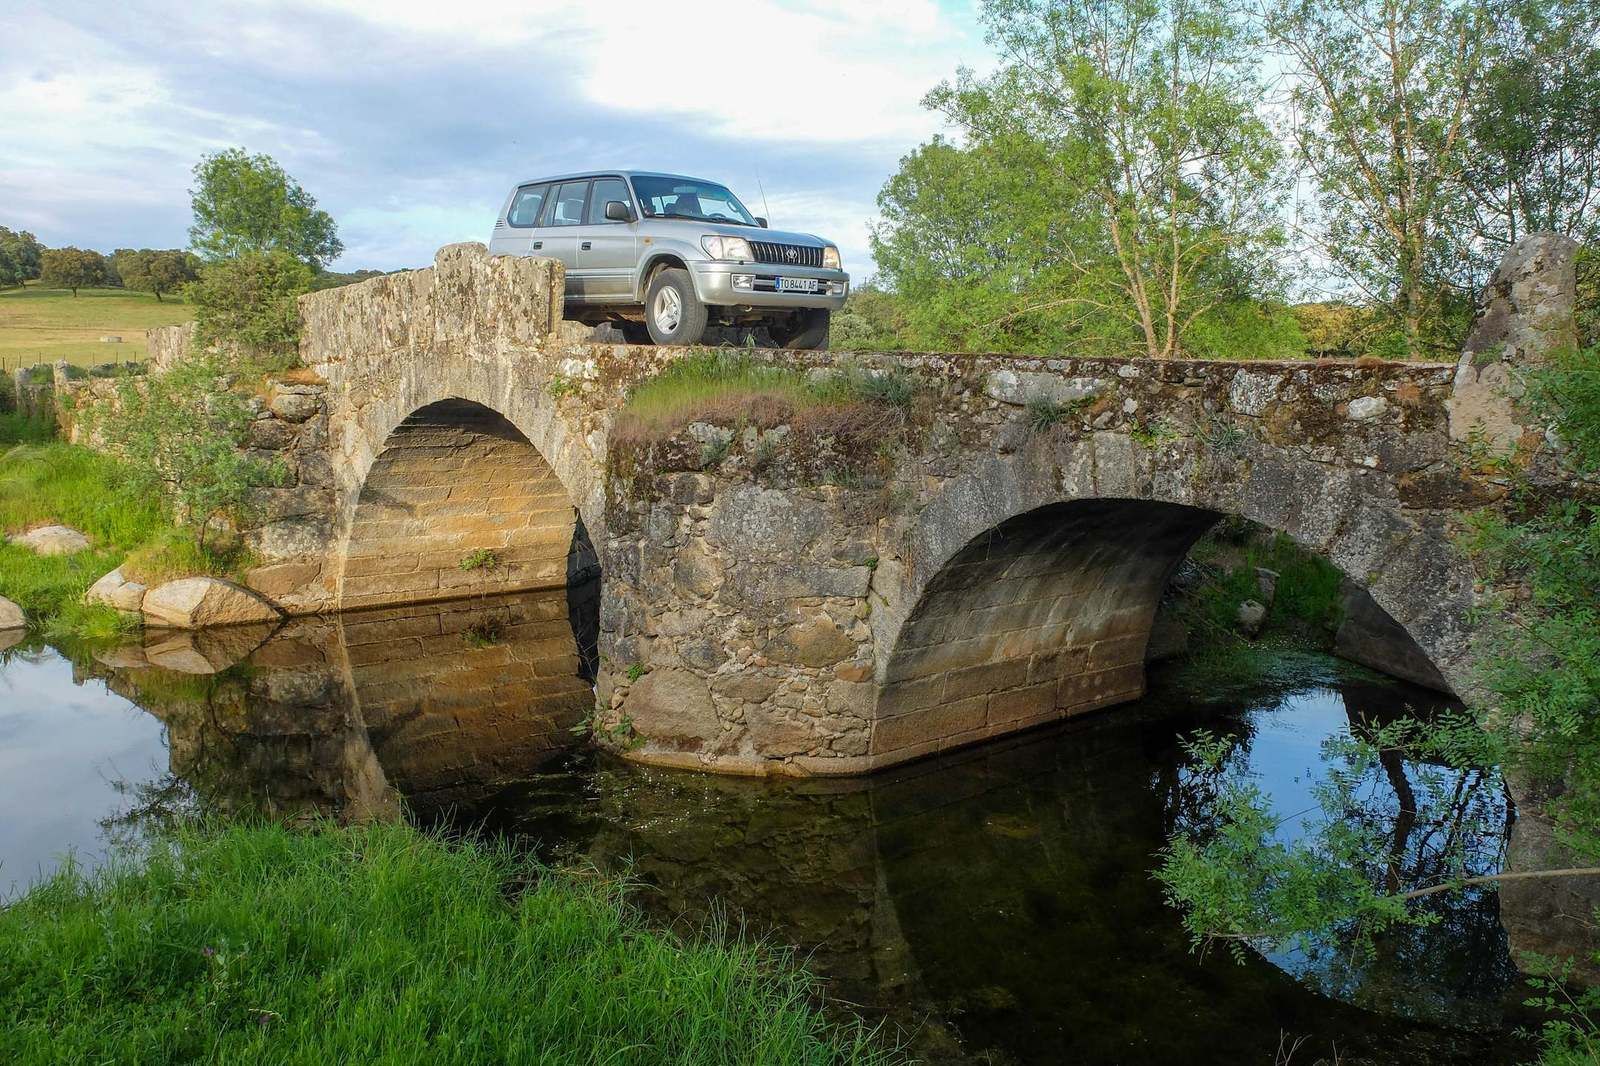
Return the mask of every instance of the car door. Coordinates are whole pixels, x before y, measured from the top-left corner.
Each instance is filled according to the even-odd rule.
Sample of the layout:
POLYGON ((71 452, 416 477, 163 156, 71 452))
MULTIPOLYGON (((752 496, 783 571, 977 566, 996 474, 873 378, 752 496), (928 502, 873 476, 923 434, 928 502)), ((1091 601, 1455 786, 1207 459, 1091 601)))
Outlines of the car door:
POLYGON ((580 301, 586 298, 584 280, 577 259, 578 233, 582 226, 590 181, 586 178, 553 185, 542 213, 540 224, 533 232, 530 253, 560 260, 566 268, 566 299, 580 301))
POLYGON ((490 254, 530 255, 530 246, 537 223, 550 188, 548 184, 533 183, 519 187, 514 191, 502 218, 497 220, 490 244, 490 254))
POLYGON ((604 302, 627 302, 631 300, 634 269, 637 261, 637 222, 619 222, 606 219, 604 214, 606 202, 617 201, 627 204, 638 215, 625 181, 617 177, 595 178, 589 198, 584 226, 578 236, 577 262, 587 297, 604 302))

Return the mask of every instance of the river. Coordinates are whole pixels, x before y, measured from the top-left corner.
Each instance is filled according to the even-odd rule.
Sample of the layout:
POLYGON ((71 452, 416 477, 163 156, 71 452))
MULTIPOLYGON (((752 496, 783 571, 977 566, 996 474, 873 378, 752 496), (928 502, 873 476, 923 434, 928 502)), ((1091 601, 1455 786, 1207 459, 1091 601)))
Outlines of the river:
MULTIPOLYGON (((1182 741, 1202 727, 1235 740, 1221 775, 1246 775, 1264 790, 1289 839, 1313 827, 1314 791, 1341 763, 1325 743, 1361 722, 1436 709, 1438 696, 1315 655, 1289 654, 1272 677, 1228 692, 1199 692, 1181 671, 1155 671, 1149 696, 1136 703, 861 779, 764 782, 640 768, 582 745, 573 731, 591 702, 592 637, 575 641, 564 594, 530 595, 294 621, 280 628, 147 637, 147 643, 107 649, 25 642, 0 655, 0 897, 16 894, 71 854, 90 867, 178 815, 249 810, 289 819, 409 816, 431 831, 503 836, 551 861, 585 863, 635 879, 641 904, 661 922, 692 930, 713 921, 793 946, 825 980, 836 1005, 880 1022, 923 1061, 999 1064, 1316 1062, 1496 1063, 1527 1056, 1513 1029, 1530 1021, 1492 891, 1431 896, 1435 924, 1380 939, 1372 952, 1353 962, 1336 932, 1307 948, 1273 954, 1197 952, 1153 875, 1169 833, 1211 820, 1218 781, 1187 754, 1182 741)), ((1451 770, 1391 757, 1356 784, 1358 810, 1394 841, 1386 875, 1397 889, 1429 884, 1441 874, 1444 851, 1460 847, 1473 874, 1499 870, 1513 814, 1494 772, 1451 770)))

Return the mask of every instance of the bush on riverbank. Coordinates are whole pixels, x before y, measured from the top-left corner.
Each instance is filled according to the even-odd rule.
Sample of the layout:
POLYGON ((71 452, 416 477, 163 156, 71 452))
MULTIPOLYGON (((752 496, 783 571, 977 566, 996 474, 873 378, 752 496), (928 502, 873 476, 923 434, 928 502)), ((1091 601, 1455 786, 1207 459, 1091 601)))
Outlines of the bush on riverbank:
POLYGON ((71 555, 41 556, 25 548, 0 541, 0 594, 20 604, 33 622, 51 633, 108 637, 126 624, 110 609, 82 605, 83 593, 100 577, 131 559, 131 577, 149 582, 183 574, 208 573, 227 575, 243 561, 239 550, 231 545, 204 550, 193 547, 193 538, 177 534, 168 509, 157 495, 146 490, 122 463, 109 456, 57 441, 15 445, 0 454, 0 533, 14 533, 54 522, 78 529, 90 538, 91 548, 71 555))
POLYGON ((888 1061, 864 1029, 829 1025, 812 1002, 813 984, 787 961, 748 944, 705 938, 687 942, 647 929, 611 882, 548 870, 479 845, 448 846, 402 825, 298 833, 273 827, 181 831, 142 867, 124 867, 90 878, 68 869, 0 913, 0 1059, 21 1064, 72 1061, 362 1063, 816 1063, 888 1061))

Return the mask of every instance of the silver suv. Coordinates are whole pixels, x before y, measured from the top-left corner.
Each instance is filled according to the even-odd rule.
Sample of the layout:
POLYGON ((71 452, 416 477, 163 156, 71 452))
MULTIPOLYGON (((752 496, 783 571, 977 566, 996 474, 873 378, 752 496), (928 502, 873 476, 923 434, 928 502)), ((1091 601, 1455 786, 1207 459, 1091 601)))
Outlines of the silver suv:
POLYGON ((849 282, 835 245, 814 235, 768 230, 766 219, 751 215, 726 186, 694 177, 633 171, 607 171, 551 177, 520 184, 511 192, 495 224, 490 244, 492 254, 548 256, 563 261, 566 273, 566 316, 592 324, 614 322, 630 342, 681 345, 698 343, 709 325, 764 326, 777 344, 793 348, 825 348, 831 312, 844 304, 849 282))

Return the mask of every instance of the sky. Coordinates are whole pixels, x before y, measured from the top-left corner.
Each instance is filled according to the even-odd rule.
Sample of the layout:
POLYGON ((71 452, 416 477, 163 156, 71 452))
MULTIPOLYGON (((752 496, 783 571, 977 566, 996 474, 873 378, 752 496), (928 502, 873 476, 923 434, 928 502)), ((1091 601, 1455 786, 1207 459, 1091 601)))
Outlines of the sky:
POLYGON ((878 191, 905 154, 943 128, 919 100, 960 66, 990 65, 973 4, 965 0, 674 0, 548 3, 543 0, 378 0, 149 2, 145 0, 5 0, 0 10, 0 225, 33 231, 47 246, 182 247, 187 240, 191 167, 206 152, 236 146, 271 155, 335 217, 346 249, 335 270, 427 266, 439 245, 485 239, 512 184, 542 174, 599 168, 661 169, 721 180, 775 227, 812 232, 836 240, 853 275, 871 275, 867 235, 878 191))

